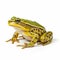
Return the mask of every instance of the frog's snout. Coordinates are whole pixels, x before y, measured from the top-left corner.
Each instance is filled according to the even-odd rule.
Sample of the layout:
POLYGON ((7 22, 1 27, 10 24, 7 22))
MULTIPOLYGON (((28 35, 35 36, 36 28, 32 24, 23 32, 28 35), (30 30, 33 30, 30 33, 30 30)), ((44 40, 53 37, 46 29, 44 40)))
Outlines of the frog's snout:
POLYGON ((10 20, 9 19, 8 24, 14 21, 10 20))
POLYGON ((14 21, 13 20, 9 20, 8 23, 8 25, 13 25, 14 23, 14 21))

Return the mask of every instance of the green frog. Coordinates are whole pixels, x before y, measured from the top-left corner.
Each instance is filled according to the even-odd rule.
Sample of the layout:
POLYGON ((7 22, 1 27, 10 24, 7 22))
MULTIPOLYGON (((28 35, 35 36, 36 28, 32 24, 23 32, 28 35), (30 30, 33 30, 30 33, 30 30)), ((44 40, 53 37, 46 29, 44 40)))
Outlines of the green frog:
POLYGON ((19 40, 18 37, 26 40, 30 42, 28 43, 24 43, 24 45, 16 45, 18 46, 22 46, 22 48, 34 47, 36 43, 39 44, 46 45, 50 43, 51 43, 53 37, 53 33, 50 31, 47 32, 45 28, 46 27, 44 27, 38 23, 37 22, 26 19, 20 18, 14 16, 8 21, 8 25, 14 27, 16 30, 14 33, 12 38, 5 42, 13 41, 12 42, 13 45, 15 43, 13 42, 18 42, 19 44, 19 40), (20 33, 22 36, 19 36, 20 33))

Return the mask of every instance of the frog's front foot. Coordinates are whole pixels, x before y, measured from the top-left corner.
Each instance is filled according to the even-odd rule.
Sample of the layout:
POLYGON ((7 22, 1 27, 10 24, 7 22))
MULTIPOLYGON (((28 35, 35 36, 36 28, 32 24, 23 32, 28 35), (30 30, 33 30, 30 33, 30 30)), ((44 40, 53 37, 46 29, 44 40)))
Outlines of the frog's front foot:
POLYGON ((14 39, 10 39, 5 42, 13 41, 12 42, 13 45, 15 43, 13 42, 18 42, 19 44, 19 39, 18 39, 12 38, 14 39))
POLYGON ((6 41, 7 42, 12 41, 12 44, 14 44, 14 42, 18 42, 19 44, 19 39, 17 39, 19 34, 16 32, 15 32, 12 38, 6 41))

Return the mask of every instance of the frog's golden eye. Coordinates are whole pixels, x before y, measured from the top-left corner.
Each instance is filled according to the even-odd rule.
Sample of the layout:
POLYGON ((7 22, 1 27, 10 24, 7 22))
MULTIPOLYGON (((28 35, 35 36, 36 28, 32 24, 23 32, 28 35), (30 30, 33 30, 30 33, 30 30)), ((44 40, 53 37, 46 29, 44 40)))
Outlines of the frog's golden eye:
POLYGON ((21 21, 19 20, 15 20, 16 23, 19 23, 21 21))

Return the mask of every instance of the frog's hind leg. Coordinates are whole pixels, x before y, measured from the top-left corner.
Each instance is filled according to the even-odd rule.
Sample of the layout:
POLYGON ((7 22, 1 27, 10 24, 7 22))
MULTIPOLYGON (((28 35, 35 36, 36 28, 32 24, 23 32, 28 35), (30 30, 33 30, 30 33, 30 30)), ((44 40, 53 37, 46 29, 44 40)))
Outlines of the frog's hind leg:
POLYGON ((14 42, 18 42, 19 44, 19 39, 17 39, 19 34, 20 33, 16 32, 14 33, 12 38, 6 41, 7 42, 12 41, 12 44, 14 44, 14 42))
POLYGON ((45 33, 40 37, 40 40, 42 45, 46 45, 50 43, 51 43, 53 36, 52 32, 50 31, 45 33))

